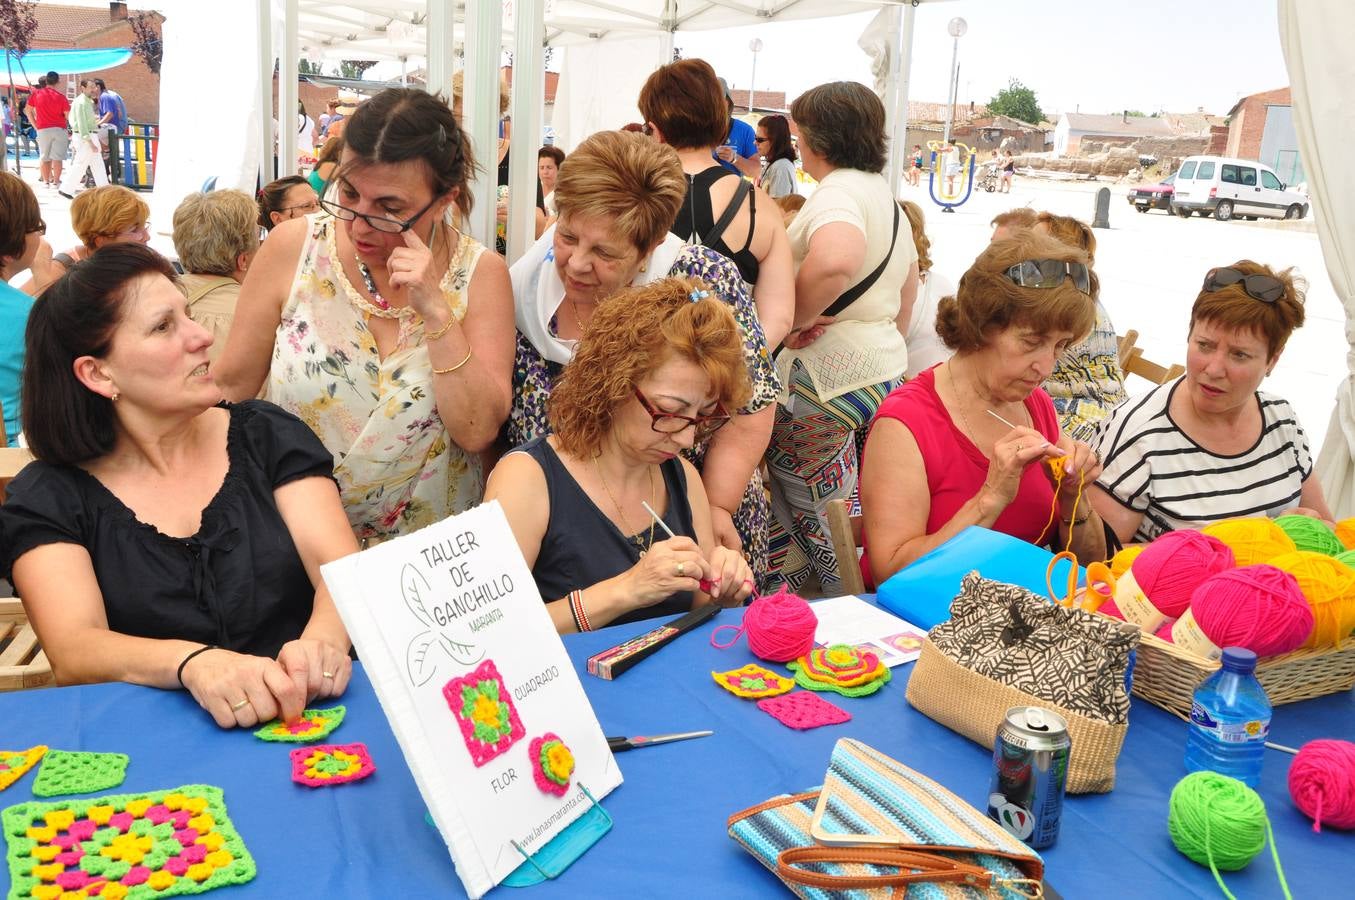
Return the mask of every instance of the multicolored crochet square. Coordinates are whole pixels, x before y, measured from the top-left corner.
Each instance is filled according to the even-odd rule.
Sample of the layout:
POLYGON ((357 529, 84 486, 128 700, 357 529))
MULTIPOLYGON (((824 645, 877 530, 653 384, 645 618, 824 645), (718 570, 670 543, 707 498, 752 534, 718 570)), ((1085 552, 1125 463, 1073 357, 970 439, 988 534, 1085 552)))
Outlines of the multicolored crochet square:
POLYGON ((506 751, 516 742, 525 736, 525 729, 513 704, 502 678, 492 660, 487 659, 468 675, 452 679, 443 687, 443 693, 459 725, 467 748, 475 765, 479 767, 506 751))
POLYGON ((793 693, 761 700, 756 703, 759 708, 789 727, 800 730, 806 730, 826 725, 840 724, 850 720, 851 716, 848 712, 815 694, 802 691, 798 691, 793 693))
POLYGON ((32 789, 34 795, 44 797, 97 792, 121 785, 125 779, 129 756, 118 753, 78 752, 51 750, 44 756, 32 789))
POLYGON ((754 699, 779 695, 791 691, 795 686, 794 681, 755 664, 750 663, 738 669, 721 672, 710 672, 719 686, 740 697, 754 699))
POLYGON ((137 900, 191 894, 250 881, 256 875, 256 864, 228 819, 221 789, 205 785, 186 785, 172 790, 52 802, 28 802, 9 807, 0 816, 7 843, 7 860, 11 881, 9 899, 57 900, 96 897, 100 900, 137 900))
POLYGON ((290 724, 279 720, 273 720, 254 732, 255 736, 266 741, 308 743, 325 738, 337 728, 345 718, 346 710, 345 706, 336 706, 325 709, 305 709, 299 718, 290 724))
POLYGON ((877 691, 891 679, 891 672, 875 653, 847 645, 839 644, 823 648, 817 648, 787 665, 794 672, 796 684, 814 691, 833 691, 848 697, 866 696, 877 691))
POLYGON ((314 787, 342 784, 363 779, 375 773, 375 766, 365 745, 360 742, 346 745, 326 744, 297 748, 290 751, 292 763, 292 779, 298 783, 314 787))
POLYGON ((47 745, 38 745, 22 751, 10 751, 0 750, 0 790, 4 790, 20 778, 39 761, 48 750, 47 745))
POLYGON ((532 740, 529 745, 529 757, 535 782, 541 791, 561 797, 566 793, 575 765, 575 760, 571 751, 556 734, 548 733, 532 740))

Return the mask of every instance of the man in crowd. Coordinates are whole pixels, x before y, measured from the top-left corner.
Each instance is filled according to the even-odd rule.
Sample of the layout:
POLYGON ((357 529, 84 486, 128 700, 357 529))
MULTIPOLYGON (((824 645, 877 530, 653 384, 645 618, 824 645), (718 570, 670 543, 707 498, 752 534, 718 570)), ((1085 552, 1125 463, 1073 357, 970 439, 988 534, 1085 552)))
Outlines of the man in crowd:
POLYGON ((28 107, 32 112, 33 124, 37 131, 40 156, 40 179, 43 183, 55 187, 62 176, 62 171, 68 148, 67 115, 70 110, 70 104, 64 95, 55 89, 59 82, 59 74, 53 70, 38 79, 38 87, 30 95, 28 107))
POLYGON ((94 103, 94 95, 97 88, 92 80, 87 79, 80 82, 80 92, 70 110, 69 121, 75 146, 73 162, 60 183, 59 193, 70 200, 82 188, 86 170, 90 172, 97 187, 109 184, 103 162, 94 103))
POLYGON ((716 150, 716 158, 724 167, 730 171, 756 180, 761 173, 761 163, 756 141, 756 133, 751 125, 733 117, 734 103, 725 79, 719 78, 719 83, 724 92, 730 119, 730 128, 724 144, 716 150))
POLYGON ((127 120, 126 106, 119 94, 107 88, 103 79, 95 78, 93 82, 95 89, 94 98, 97 104, 98 124, 102 144, 107 157, 107 170, 112 183, 121 183, 118 134, 126 130, 127 120))

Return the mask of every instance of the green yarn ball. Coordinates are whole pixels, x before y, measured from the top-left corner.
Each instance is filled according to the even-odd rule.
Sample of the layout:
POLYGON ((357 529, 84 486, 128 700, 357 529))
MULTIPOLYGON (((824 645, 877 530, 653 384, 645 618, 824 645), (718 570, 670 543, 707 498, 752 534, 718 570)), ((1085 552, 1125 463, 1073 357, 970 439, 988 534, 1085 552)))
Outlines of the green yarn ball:
POLYGON ((1274 521, 1295 543, 1298 549, 1312 551, 1335 557, 1346 549, 1332 529, 1320 520, 1307 516, 1294 514, 1277 517, 1274 521))
POLYGON ((1335 559, 1353 569, 1355 569, 1355 550, 1346 550, 1336 555, 1335 559))
POLYGON ((1211 771, 1199 771, 1186 776, 1176 786, 1170 795, 1168 824, 1170 836, 1177 849, 1196 863, 1226 871, 1235 871, 1246 867, 1263 849, 1266 841, 1267 819, 1263 801, 1257 793, 1240 781, 1211 771))

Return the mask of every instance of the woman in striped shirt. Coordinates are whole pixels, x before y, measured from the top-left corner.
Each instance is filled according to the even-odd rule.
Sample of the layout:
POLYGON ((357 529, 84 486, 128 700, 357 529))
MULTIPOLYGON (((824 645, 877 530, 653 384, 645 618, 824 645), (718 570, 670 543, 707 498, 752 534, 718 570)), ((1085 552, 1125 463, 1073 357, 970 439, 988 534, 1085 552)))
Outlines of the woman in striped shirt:
POLYGON ((1246 260, 1209 272, 1192 309, 1185 376, 1122 404, 1100 424, 1093 445, 1105 466, 1092 494, 1093 506, 1123 542, 1148 541, 1171 529, 1200 527, 1225 518, 1300 513, 1332 519, 1318 481, 1311 478, 1312 462, 1308 441, 1291 406, 1284 399, 1259 391, 1262 380, 1272 371, 1291 333, 1304 322, 1303 283, 1287 270, 1279 273, 1261 264, 1246 260))

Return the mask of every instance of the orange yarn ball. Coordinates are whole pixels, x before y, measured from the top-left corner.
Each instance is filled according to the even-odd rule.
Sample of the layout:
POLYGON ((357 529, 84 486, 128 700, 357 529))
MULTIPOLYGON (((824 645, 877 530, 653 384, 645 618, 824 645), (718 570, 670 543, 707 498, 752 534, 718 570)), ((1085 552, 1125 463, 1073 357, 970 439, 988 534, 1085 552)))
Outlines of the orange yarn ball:
POLYGON ((1313 610, 1314 628, 1304 648, 1323 648, 1337 645, 1355 629, 1355 570, 1334 558, 1312 551, 1295 551, 1274 557, 1269 564, 1293 575, 1313 610))
POLYGON ((1335 534, 1342 544, 1347 550, 1355 549, 1355 518, 1347 518, 1336 523, 1334 530, 1335 534))
POLYGON ((1203 533, 1217 538, 1232 549, 1238 567, 1270 562, 1277 555, 1294 552, 1297 548, 1294 540, 1269 518, 1228 519, 1202 528, 1203 533))
POLYGON ((1113 575, 1118 579, 1130 570, 1132 564, 1148 545, 1136 544, 1123 548, 1113 556, 1109 563, 1113 575))

